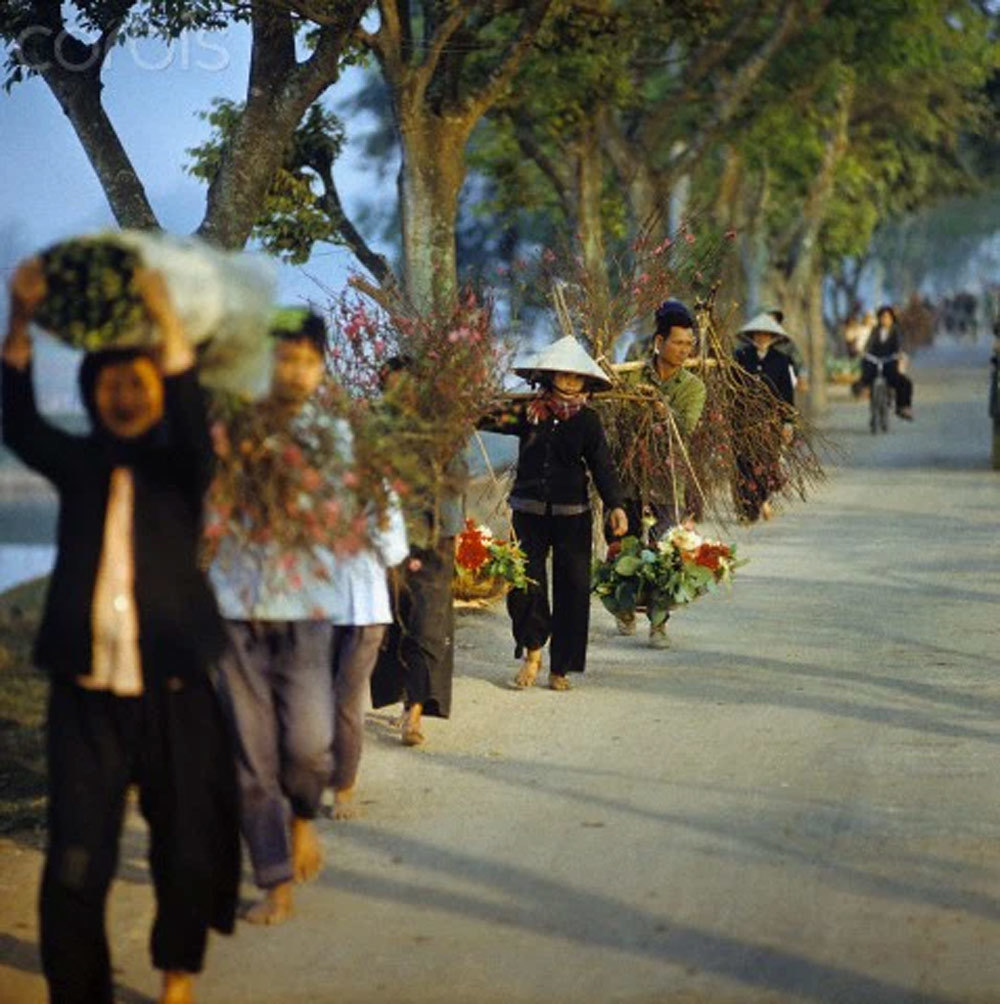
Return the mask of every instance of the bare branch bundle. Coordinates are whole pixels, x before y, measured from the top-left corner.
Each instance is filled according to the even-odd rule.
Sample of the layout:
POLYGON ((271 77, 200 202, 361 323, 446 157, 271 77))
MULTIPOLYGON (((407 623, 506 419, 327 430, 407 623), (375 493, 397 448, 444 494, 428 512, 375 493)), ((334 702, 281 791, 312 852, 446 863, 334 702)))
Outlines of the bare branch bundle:
POLYGON ((693 513, 698 520, 708 516, 723 525, 740 515, 739 479, 757 476, 773 495, 801 499, 825 477, 818 453, 818 433, 799 412, 778 399, 763 381, 745 372, 733 358, 733 340, 721 332, 713 314, 713 295, 696 304, 700 334, 698 354, 689 364, 706 385, 706 401, 701 420, 686 443, 655 386, 625 381, 628 371, 642 367, 642 361, 613 366, 617 384, 609 391, 596 396, 593 403, 601 415, 611 449, 629 494, 677 516, 693 513), (790 443, 786 427, 793 429, 790 443))
POLYGON ((715 514, 729 513, 739 516, 738 487, 740 478, 749 475, 763 480, 772 496, 805 500, 809 491, 826 478, 818 451, 823 437, 804 415, 775 396, 764 381, 744 371, 733 358, 734 339, 720 329, 713 312, 713 297, 696 304, 701 338, 696 368, 706 385, 707 397, 702 420, 691 437, 690 450, 708 504, 715 514))
POLYGON ((453 309, 442 316, 388 311, 357 295, 344 295, 332 303, 328 312, 331 335, 330 362, 332 371, 350 400, 357 455, 369 476, 386 478, 404 499, 412 541, 421 545, 434 544, 441 504, 448 495, 464 492, 467 476, 461 460, 479 417, 501 401, 506 359, 493 331, 492 302, 469 286, 461 292, 453 309))

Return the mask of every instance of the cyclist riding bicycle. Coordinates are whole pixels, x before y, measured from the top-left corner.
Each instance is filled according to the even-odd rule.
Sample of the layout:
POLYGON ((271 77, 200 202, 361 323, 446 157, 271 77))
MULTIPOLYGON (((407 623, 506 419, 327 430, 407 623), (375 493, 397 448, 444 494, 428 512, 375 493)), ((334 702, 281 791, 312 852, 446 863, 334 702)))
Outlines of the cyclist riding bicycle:
MULTIPOLYGON (((899 370, 899 357, 902 352, 902 337, 893 308, 887 305, 880 308, 877 315, 877 323, 870 333, 864 349, 864 355, 884 360, 882 370, 887 382, 895 393, 896 413, 899 417, 908 420, 913 420, 912 408, 913 382, 899 370)), ((871 359, 863 358, 861 377, 852 386, 852 393, 857 397, 872 384, 878 373, 878 364, 871 359)))

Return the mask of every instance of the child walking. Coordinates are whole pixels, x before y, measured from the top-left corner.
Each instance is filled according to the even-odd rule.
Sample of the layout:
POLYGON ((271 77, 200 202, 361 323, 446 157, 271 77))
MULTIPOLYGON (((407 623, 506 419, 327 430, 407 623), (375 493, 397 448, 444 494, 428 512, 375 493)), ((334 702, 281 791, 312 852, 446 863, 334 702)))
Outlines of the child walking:
POLYGON ((610 380, 570 334, 543 350, 531 364, 514 370, 540 388, 534 398, 512 405, 480 422, 481 429, 520 437, 516 479, 509 498, 515 534, 527 556, 527 575, 533 581, 527 590, 511 590, 507 602, 518 658, 523 654, 523 664, 513 683, 519 690, 533 686, 540 668, 543 647, 551 639, 549 687, 557 691, 570 690, 569 672, 584 672, 589 621, 592 532, 588 474, 605 506, 613 535, 621 536, 629 529, 619 482, 598 414, 586 405, 590 390, 610 386, 610 380), (552 599, 549 603, 546 562, 551 551, 553 572, 552 599))
POLYGON ((57 559, 33 656, 52 678, 47 723, 49 790, 47 847, 40 899, 42 965, 53 1004, 112 1004, 112 966, 105 927, 105 903, 115 868, 128 786, 138 783, 141 810, 150 828, 149 861, 157 899, 151 943, 153 965, 164 972, 161 1003, 186 1004, 193 999, 193 975, 202 969, 209 926, 228 933, 233 929, 239 874, 239 839, 233 754, 210 672, 226 641, 213 596, 196 563, 204 493, 212 476, 213 454, 191 349, 158 274, 138 273, 137 281, 145 308, 160 337, 160 352, 115 348, 86 356, 79 373, 82 397, 93 427, 89 437, 72 436, 47 423, 37 411, 32 382, 29 322, 48 291, 39 261, 24 262, 13 278, 10 328, 2 350, 3 443, 56 486, 60 501, 57 559))

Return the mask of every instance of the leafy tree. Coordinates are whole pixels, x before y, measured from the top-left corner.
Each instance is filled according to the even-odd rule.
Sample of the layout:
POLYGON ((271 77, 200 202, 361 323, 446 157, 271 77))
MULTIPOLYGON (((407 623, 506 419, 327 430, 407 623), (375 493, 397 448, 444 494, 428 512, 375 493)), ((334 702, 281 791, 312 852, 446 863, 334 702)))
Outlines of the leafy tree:
MULTIPOLYGON (((770 297, 780 299, 796 332, 809 332, 812 366, 820 374, 827 346, 822 313, 823 276, 846 259, 863 256, 878 223, 968 185, 971 179, 959 155, 963 132, 978 129, 983 110, 983 88, 999 55, 988 34, 988 20, 977 4, 930 0, 901 5, 888 0, 860 3, 849 0, 834 0, 821 21, 776 60, 758 90, 755 116, 746 121, 743 136, 736 136, 757 202, 747 214, 746 237, 767 253, 764 283, 770 297)), ((822 382, 817 380, 815 403, 822 407, 822 382)))
POLYGON ((776 52, 815 20, 824 5, 795 2, 746 2, 724 5, 708 0, 666 5, 644 0, 627 0, 621 3, 575 5, 551 19, 521 75, 521 85, 490 114, 490 128, 477 137, 476 165, 493 178, 498 189, 494 207, 508 220, 515 214, 548 215, 551 230, 575 235, 590 292, 594 329, 602 330, 614 282, 608 272, 608 255, 619 257, 628 237, 641 233, 655 239, 666 236, 669 204, 684 176, 696 168, 747 103, 755 84, 776 52))
POLYGON ((225 247, 242 248, 250 234, 260 204, 282 162, 293 133, 311 104, 337 79, 343 54, 369 3, 365 0, 321 4, 328 11, 323 24, 312 32, 309 56, 299 60, 295 43, 303 22, 286 5, 258 0, 240 3, 211 0, 183 3, 172 0, 82 0, 64 5, 56 0, 12 0, 0 11, 0 36, 10 44, 6 86, 10 88, 29 75, 40 75, 63 108, 99 179, 115 217, 122 226, 149 228, 159 225, 139 177, 102 102, 102 75, 111 47, 129 38, 151 36, 174 40, 187 29, 217 30, 235 22, 247 22, 251 29, 251 57, 244 106, 218 159, 208 190, 206 211, 197 232, 225 247))
MULTIPOLYGON (((306 258, 317 240, 339 239, 353 249, 378 282, 366 290, 384 303, 401 301, 417 311, 448 313, 457 288, 456 230, 459 196, 467 174, 466 143, 479 120, 510 86, 554 0, 410 3, 405 0, 380 0, 377 27, 356 26, 352 40, 351 57, 366 53, 378 65, 392 117, 393 135, 400 151, 398 210, 402 248, 402 275, 397 278, 384 258, 371 251, 357 229, 344 216, 330 170, 339 140, 337 123, 318 108, 283 148, 281 160, 272 172, 265 198, 259 199, 250 222, 268 246, 298 260, 306 258)), ((246 116, 236 108, 217 106, 208 116, 216 130, 211 141, 194 151, 194 172, 207 177, 233 145, 234 125, 246 116)), ((321 32, 327 30, 338 5, 288 1, 288 9, 321 32)))

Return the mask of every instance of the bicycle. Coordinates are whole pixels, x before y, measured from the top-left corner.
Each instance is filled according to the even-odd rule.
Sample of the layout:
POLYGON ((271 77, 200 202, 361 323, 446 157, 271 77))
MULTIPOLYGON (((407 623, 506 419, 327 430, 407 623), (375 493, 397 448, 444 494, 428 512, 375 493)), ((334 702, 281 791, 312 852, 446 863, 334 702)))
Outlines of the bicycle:
POLYGON ((876 372, 870 388, 870 413, 869 426, 872 434, 877 434, 879 430, 883 432, 888 432, 888 419, 890 407, 890 388, 884 371, 886 366, 891 363, 899 360, 901 354, 897 353, 884 357, 876 356, 870 353, 865 353, 863 359, 875 366, 876 372))

